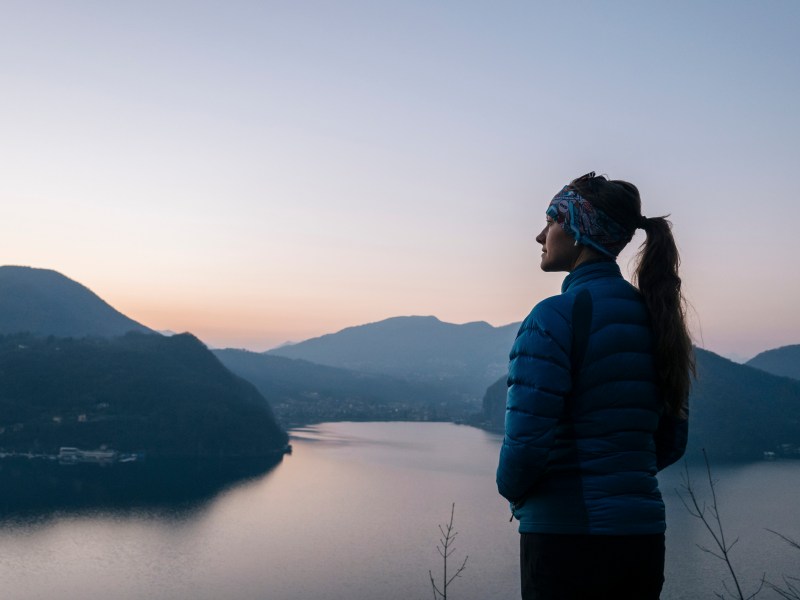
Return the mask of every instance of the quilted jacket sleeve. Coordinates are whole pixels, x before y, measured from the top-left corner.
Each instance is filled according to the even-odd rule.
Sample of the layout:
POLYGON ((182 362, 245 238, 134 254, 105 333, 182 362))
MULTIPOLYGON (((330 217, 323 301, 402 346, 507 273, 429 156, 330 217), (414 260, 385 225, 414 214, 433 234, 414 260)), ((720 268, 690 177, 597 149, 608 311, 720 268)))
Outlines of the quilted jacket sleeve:
POLYGON ((660 471, 680 459, 684 454, 686 448, 688 437, 688 419, 680 419, 666 415, 661 417, 658 427, 654 437, 656 446, 657 469, 660 471))
POLYGON ((571 325, 557 309, 545 300, 537 305, 522 325, 512 348, 510 356, 504 437, 496 479, 499 493, 511 502, 519 501, 529 494, 545 468, 549 453, 554 443, 557 423, 564 410, 564 400, 571 388, 570 359, 571 325))

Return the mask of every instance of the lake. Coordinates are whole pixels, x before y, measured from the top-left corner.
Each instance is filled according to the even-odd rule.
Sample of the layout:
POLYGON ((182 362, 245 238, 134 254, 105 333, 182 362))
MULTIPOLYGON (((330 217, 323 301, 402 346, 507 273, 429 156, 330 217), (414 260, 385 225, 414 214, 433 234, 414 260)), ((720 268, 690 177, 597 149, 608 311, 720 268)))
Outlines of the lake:
MULTIPOLYGON (((105 472, 99 467, 87 474, 48 475, 35 489, 42 502, 30 511, 9 499, 24 492, 25 469, 39 469, 31 464, 14 473, 14 490, 0 489, 7 500, 0 508, 0 577, 8 600, 181 600, 410 599, 431 598, 428 569, 440 580, 441 560, 437 552, 438 525, 446 523, 454 502, 457 535, 450 570, 469 556, 464 573, 448 588, 451 600, 518 599, 518 536, 505 502, 497 494, 493 478, 501 436, 450 423, 329 423, 292 431, 293 452, 279 464, 253 469, 226 469, 230 476, 214 475, 215 489, 209 490, 202 470, 171 465, 169 475, 148 476, 122 471, 130 465, 115 465, 105 472), (170 493, 135 493, 142 480, 170 493), (114 481, 116 493, 101 490, 102 480, 114 481), (202 491, 179 494, 175 489, 192 490, 194 480, 202 491), (71 499, 59 504, 61 495, 71 499)), ((771 528, 800 540, 797 498, 800 487, 800 461, 778 461, 713 467, 728 539, 741 538, 731 555, 750 591, 764 572, 775 582, 783 574, 800 575, 800 555, 764 528, 771 528)), ((694 545, 712 543, 701 523, 689 515, 674 491, 681 486, 681 466, 675 465, 659 476, 668 511, 667 581, 662 597, 666 600, 710 598, 723 589, 724 565, 694 545)), ((690 471, 701 496, 709 498, 703 471, 694 466, 690 471)), ((759 597, 777 597, 771 591, 759 597)))

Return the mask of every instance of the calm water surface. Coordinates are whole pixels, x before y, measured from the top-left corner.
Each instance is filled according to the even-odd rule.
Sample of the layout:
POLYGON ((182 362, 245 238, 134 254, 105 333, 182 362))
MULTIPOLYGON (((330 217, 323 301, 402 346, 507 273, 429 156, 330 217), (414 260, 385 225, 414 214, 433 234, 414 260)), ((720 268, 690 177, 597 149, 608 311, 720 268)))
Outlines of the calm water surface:
MULTIPOLYGON (((293 431, 294 453, 272 470, 222 485, 217 494, 165 502, 116 502, 111 510, 98 503, 58 510, 49 508, 23 514, 10 509, 0 516, 0 579, 5 600, 134 600, 171 599, 286 600, 318 598, 336 600, 431 598, 428 569, 436 575, 442 564, 435 547, 439 537, 437 525, 445 522, 455 501, 456 561, 469 554, 466 571, 449 589, 452 600, 518 599, 517 528, 508 522, 507 504, 495 494, 494 474, 500 437, 471 428, 441 423, 332 423, 293 431)), ((740 537, 733 556, 749 584, 765 573, 775 581, 783 573, 800 575, 800 556, 763 529, 769 527, 800 539, 797 498, 800 487, 800 462, 777 462, 715 468, 722 508, 731 538, 740 537)), ((722 589, 723 565, 694 545, 710 543, 700 524, 688 515, 673 491, 681 485, 680 468, 674 467, 661 477, 669 518, 666 600, 709 598, 722 589)), ((692 470, 698 489, 707 497, 700 470, 692 470)))

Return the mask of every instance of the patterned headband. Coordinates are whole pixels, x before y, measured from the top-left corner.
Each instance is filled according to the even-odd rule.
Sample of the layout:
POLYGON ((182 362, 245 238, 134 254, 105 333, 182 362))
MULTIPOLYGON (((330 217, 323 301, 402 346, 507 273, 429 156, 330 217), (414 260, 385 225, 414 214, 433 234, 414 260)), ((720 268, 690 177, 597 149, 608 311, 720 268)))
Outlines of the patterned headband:
POLYGON ((607 256, 615 258, 620 252, 631 240, 633 236, 603 211, 597 208, 575 191, 567 186, 562 189, 553 199, 548 207, 546 214, 559 223, 565 232, 574 238, 576 242, 593 248, 607 256))

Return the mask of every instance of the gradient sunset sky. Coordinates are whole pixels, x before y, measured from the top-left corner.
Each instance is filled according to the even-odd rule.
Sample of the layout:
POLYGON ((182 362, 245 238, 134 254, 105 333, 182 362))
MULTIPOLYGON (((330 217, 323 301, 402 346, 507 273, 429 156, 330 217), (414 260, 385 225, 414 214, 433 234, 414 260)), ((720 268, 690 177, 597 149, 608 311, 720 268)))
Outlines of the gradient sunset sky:
MULTIPOLYGON (((122 312, 152 328, 193 332, 209 345, 263 349, 395 315, 432 315, 453 323, 483 320, 499 325, 521 320, 538 300, 558 292, 563 275, 540 273, 537 236, 548 200, 570 179, 592 170, 639 185, 646 215, 672 214, 697 344, 724 355, 747 358, 763 350, 800 341, 800 202, 797 198, 800 148, 800 1, 660 2, 285 1, 5 1, 0 4, 0 202, 0 263, 55 269, 87 286, 122 312)), ((625 272, 642 233, 619 260, 625 272)))

